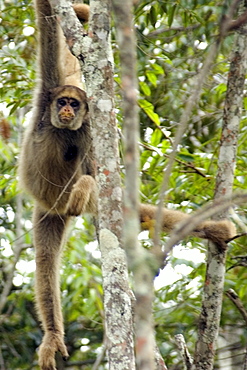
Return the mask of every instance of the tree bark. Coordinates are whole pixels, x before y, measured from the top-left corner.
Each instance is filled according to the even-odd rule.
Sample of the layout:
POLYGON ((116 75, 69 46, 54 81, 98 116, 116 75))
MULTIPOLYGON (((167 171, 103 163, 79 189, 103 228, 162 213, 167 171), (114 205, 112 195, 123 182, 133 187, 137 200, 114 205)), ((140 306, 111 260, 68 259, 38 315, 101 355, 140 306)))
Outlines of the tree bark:
MULTIPOLYGON (((236 157, 239 123, 241 118, 241 111, 247 59, 247 42, 246 31, 247 27, 243 26, 238 31, 233 52, 228 79, 228 83, 223 116, 223 126, 220 144, 220 149, 218 163, 218 171, 216 181, 215 199, 224 196, 231 197, 236 157)), ((219 248, 219 246, 210 242, 208 251, 207 266, 201 314, 199 320, 198 339, 196 345, 194 368, 208 370, 213 369, 215 347, 218 334, 220 320, 224 286, 225 264, 227 250, 219 248)), ((217 218, 222 218, 227 217, 227 211, 223 211, 217 218)), ((245 2, 243 0, 242 5, 242 11, 246 10, 245 2)))

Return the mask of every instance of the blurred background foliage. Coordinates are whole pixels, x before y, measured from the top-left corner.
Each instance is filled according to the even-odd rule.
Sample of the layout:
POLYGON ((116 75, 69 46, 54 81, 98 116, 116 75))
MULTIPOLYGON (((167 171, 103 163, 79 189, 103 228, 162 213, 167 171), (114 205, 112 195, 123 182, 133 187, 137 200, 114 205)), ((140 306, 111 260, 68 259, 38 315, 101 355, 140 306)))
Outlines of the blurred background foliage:
MULTIPOLYGON (((33 6, 29 0, 1 0, 0 38, 1 48, 0 113, 0 306, 0 370, 13 369, 37 369, 36 349, 40 343, 41 335, 33 301, 34 265, 34 254, 31 237, 32 227, 31 221, 32 201, 18 189, 17 163, 22 133, 29 119, 35 79, 36 31, 33 6), (5 289, 9 283, 10 288, 5 298, 5 289)), ((158 195, 163 173, 183 109, 190 94, 209 47, 217 35, 219 21, 224 14, 230 1, 181 0, 159 1, 140 0, 135 6, 135 26, 137 39, 140 121, 140 180, 140 195, 142 201, 154 204, 158 201, 158 195)), ((230 34, 223 42, 218 56, 204 86, 199 105, 195 108, 185 135, 182 140, 170 180, 170 188, 166 196, 167 205, 171 208, 190 212, 200 207, 213 198, 223 109, 231 51, 235 35, 230 34)), ((100 255, 95 238, 95 232, 89 218, 78 218, 72 225, 61 268, 61 287, 67 345, 71 356, 67 366, 71 369, 92 369, 92 364, 103 348, 103 294, 101 282, 100 255)), ((192 354, 196 338, 196 329, 204 280, 206 247, 202 241, 194 238, 189 238, 176 248, 170 257, 168 266, 156 281, 156 298, 154 304, 154 314, 157 342, 168 367, 172 369, 183 369, 174 341, 174 334, 183 333, 192 354)), ((247 336, 245 324, 240 314, 226 296, 224 297, 218 356, 231 363, 234 369, 246 345, 247 336), (235 334, 234 339, 229 335, 233 329, 235 334)), ((245 266, 236 265, 236 256, 245 254, 245 237, 230 244, 227 267, 226 280, 226 289, 234 288, 245 304, 247 296, 245 285, 247 274, 245 266)), ((240 127, 238 153, 234 184, 234 190, 246 189, 247 135, 246 116, 247 96, 244 96, 242 121, 240 127)), ((118 49, 115 41, 113 24, 113 39, 112 44, 115 57, 115 81, 117 118, 120 131, 122 124, 118 49)), ((234 214, 240 226, 245 223, 245 205, 234 208, 234 214)), ((144 246, 148 248, 151 242, 148 235, 144 233, 140 235, 144 246)), ((99 369, 106 369, 103 362, 99 369)), ((238 230, 244 232, 244 226, 238 230)), ((218 360, 216 368, 221 366, 218 360)))

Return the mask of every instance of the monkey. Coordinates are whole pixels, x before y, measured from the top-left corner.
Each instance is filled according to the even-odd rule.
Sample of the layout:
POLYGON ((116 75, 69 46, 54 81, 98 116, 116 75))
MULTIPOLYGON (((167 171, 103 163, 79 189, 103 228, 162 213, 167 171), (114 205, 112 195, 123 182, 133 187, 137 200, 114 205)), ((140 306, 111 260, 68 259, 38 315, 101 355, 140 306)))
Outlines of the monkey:
MULTIPOLYGON (((63 66, 64 60, 72 60, 66 50, 59 26, 50 5, 48 0, 36 0, 35 5, 39 33, 38 46, 38 80, 33 105, 32 119, 24 135, 19 162, 19 168, 20 186, 28 192, 34 199, 33 221, 34 229, 33 235, 36 261, 35 286, 36 303, 44 334, 39 350, 39 365, 42 370, 55 370, 55 354, 58 350, 66 360, 68 354, 64 341, 64 332, 59 289, 59 268, 62 248, 66 236, 66 232, 70 218, 85 212, 96 214, 97 190, 95 179, 95 169, 89 123, 88 107, 86 93, 80 89, 81 82, 76 80, 74 72, 78 75, 73 65, 63 66)), ((87 10, 88 6, 81 4, 82 9, 87 10)))
MULTIPOLYGON (((63 65, 64 59, 69 63, 73 58, 68 53, 58 23, 48 0, 35 0, 37 23, 39 32, 38 47, 38 79, 33 106, 33 113, 31 121, 24 135, 19 162, 19 170, 20 186, 34 198, 33 223, 33 236, 35 252, 36 269, 35 278, 35 291, 36 303, 44 334, 39 350, 39 365, 42 370, 55 370, 55 354, 58 350, 65 360, 69 357, 64 340, 64 331, 59 288, 59 268, 62 249, 66 239, 66 233, 70 218, 85 213, 89 213, 97 217, 98 192, 95 177, 96 173, 89 119, 89 113, 86 93, 80 88, 81 83, 78 79, 78 70, 72 65, 63 65), (66 52, 68 57, 64 58, 66 52)), ((229 239, 234 233, 234 228, 229 221, 206 221, 197 227, 192 234, 208 239, 229 239)), ((180 221, 189 216, 181 212, 163 208, 162 228, 169 233, 176 225, 180 221)), ((145 204, 140 204, 140 222, 144 230, 150 228, 150 223, 155 217, 156 207, 145 204)), ((83 17, 88 18, 88 7, 83 3, 74 8, 83 17)))

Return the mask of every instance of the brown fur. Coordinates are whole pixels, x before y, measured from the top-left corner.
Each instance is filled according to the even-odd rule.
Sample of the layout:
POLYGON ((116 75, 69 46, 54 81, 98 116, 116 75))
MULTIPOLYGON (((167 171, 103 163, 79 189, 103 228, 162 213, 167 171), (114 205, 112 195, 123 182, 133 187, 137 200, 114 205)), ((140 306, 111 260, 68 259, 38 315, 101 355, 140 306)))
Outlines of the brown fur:
MULTIPOLYGON (((36 0, 36 10, 39 33, 39 70, 40 78, 34 102, 34 108, 32 121, 25 135, 20 158, 19 169, 21 186, 34 197, 35 203, 33 219, 34 231, 34 242, 36 253, 36 282, 35 286, 37 306, 44 332, 44 336, 39 351, 39 363, 41 370, 55 370, 55 353, 59 350, 65 359, 68 355, 63 338, 64 333, 59 290, 59 266, 61 253, 70 216, 76 216, 84 212, 97 213, 97 189, 94 177, 95 173, 88 114, 87 98, 85 92, 78 88, 80 82, 73 86, 64 84, 68 75, 65 71, 75 72, 74 67, 69 65, 64 66, 62 61, 69 59, 63 58, 65 45, 55 17, 47 0, 36 0), (75 108, 71 117, 66 124, 59 119, 58 98, 75 99, 80 103, 79 109, 75 108)), ((219 222, 207 221, 194 230, 193 234, 207 239, 228 239, 233 232, 226 221, 219 222)), ((180 212, 163 209, 163 230, 170 232, 177 223, 188 216, 180 212)), ((140 208, 140 220, 143 228, 148 228, 155 216, 156 207, 142 204, 140 208)), ((88 7, 82 4, 82 13, 88 13, 88 7)))
POLYGON ((82 7, 82 4, 73 4, 74 12, 75 10, 76 14, 80 21, 85 22, 87 22, 89 19, 89 6, 85 4, 84 3, 82 7))

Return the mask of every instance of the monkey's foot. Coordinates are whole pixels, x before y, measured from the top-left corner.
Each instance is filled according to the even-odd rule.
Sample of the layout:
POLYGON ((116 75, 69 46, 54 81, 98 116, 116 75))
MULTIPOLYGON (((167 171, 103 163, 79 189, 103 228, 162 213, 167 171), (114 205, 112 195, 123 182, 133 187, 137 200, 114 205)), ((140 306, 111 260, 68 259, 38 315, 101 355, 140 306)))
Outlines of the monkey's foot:
POLYGON ((64 359, 66 360, 69 356, 64 342, 62 333, 48 332, 44 335, 42 343, 39 349, 39 365, 41 370, 56 370, 55 355, 55 353, 59 351, 64 359))
POLYGON ((74 185, 71 193, 69 199, 66 213, 70 216, 77 216, 85 212, 89 212, 93 210, 90 209, 90 199, 92 195, 95 191, 96 185, 95 181, 93 177, 88 175, 84 175, 79 178, 79 179, 74 185))

